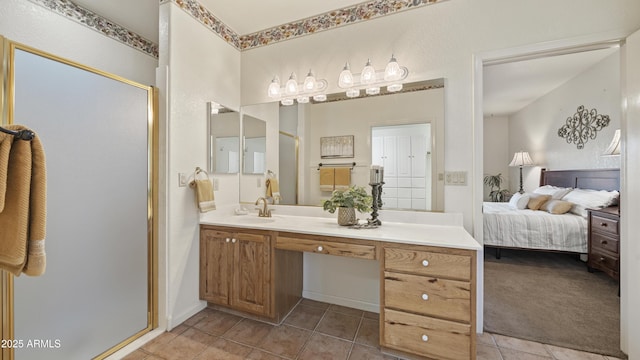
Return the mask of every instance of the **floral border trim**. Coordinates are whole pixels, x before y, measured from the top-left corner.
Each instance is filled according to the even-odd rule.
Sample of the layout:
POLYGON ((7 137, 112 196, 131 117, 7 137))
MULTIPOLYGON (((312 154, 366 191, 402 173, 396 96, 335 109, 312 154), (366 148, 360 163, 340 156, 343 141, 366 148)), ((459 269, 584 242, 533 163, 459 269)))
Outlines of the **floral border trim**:
POLYGON ((373 0, 361 3, 353 6, 331 11, 312 17, 245 35, 239 35, 215 16, 212 12, 195 0, 161 0, 162 2, 171 1, 230 44, 239 50, 246 50, 287 40, 310 34, 380 17, 395 13, 441 2, 447 0, 373 0))
POLYGON ((306 35, 368 20, 395 13, 441 2, 447 0, 373 0, 367 2, 329 12, 290 23, 246 35, 240 37, 241 41, 240 46, 242 50, 245 50, 295 38, 306 35))
POLYGON ((212 12, 195 0, 170 0, 206 27, 218 35, 229 44, 240 50, 240 36, 233 30, 216 17, 212 12))
POLYGON ((119 25, 68 0, 28 0, 32 2, 88 27, 108 37, 120 42, 144 53, 157 59, 159 56, 159 49, 157 44, 119 25))

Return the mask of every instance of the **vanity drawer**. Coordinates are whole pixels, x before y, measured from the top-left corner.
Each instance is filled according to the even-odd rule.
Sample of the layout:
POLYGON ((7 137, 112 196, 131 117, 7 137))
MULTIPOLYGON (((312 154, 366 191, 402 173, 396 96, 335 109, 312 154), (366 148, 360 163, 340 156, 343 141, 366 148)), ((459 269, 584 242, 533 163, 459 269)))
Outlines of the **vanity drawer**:
POLYGON ((450 254, 435 252, 412 250, 389 247, 384 248, 385 270, 409 272, 421 275, 459 279, 462 280, 470 280, 471 276, 471 256, 450 254))
POLYGON ((618 228, 619 221, 615 219, 611 219, 592 214, 591 219, 591 230, 609 234, 614 235, 619 235, 619 226, 618 228))
POLYGON ((470 323, 471 311, 471 287, 469 282, 450 280, 384 271, 384 303, 386 308, 391 308, 458 321, 470 323))
POLYGON ((324 254, 350 257, 375 260, 376 258, 376 249, 375 245, 370 245, 354 244, 345 242, 329 241, 318 239, 306 239, 283 236, 278 236, 276 242, 276 248, 286 250, 317 253, 324 254))
POLYGON ((464 324, 391 310, 384 309, 384 324, 382 345, 391 348, 437 359, 468 360, 476 357, 471 352, 471 328, 470 324, 464 324))

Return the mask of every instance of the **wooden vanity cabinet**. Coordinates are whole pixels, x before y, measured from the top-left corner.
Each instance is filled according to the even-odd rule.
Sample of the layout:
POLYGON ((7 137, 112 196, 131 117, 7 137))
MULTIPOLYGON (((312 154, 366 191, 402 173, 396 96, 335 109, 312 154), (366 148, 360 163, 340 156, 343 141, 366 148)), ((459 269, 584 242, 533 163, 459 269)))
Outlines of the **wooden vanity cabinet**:
POLYGON ((214 304, 227 306, 233 309, 267 317, 272 316, 271 297, 271 236, 257 233, 235 232, 222 231, 209 227, 202 227, 200 235, 200 298, 214 304))

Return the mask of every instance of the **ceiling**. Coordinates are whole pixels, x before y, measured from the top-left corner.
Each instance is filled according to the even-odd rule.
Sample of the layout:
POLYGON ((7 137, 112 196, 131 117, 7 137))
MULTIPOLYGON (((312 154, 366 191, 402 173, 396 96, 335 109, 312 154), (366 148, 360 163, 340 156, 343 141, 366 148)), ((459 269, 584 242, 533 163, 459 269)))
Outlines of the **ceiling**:
MULTIPOLYGON (((484 116, 497 116, 506 115, 516 112, 532 102, 590 67, 612 53, 615 49, 587 51, 566 55, 560 55, 529 60, 485 66, 483 82, 484 86, 484 116)), ((224 23, 240 35, 244 35, 363 2, 362 0, 333 0, 311 1, 287 0, 197 0, 224 23)), ((77 4, 125 27, 158 44, 159 15, 159 0, 71 0, 77 4)))
POLYGON ((483 111, 485 116, 504 116, 515 113, 533 102, 540 97, 546 94, 575 77, 618 50, 617 46, 604 49, 585 51, 561 55, 549 56, 532 59, 485 66, 483 77, 483 111))

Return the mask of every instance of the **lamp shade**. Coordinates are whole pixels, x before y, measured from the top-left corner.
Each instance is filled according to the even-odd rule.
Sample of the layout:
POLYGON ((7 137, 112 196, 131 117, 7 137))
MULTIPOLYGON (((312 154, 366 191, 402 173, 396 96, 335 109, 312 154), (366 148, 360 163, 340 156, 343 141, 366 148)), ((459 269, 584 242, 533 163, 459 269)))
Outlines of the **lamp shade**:
POLYGON ((617 129, 614 134, 613 138, 610 144, 603 154, 603 156, 607 156, 620 155, 620 139, 621 135, 620 133, 620 129, 617 129))
POLYGON ((516 152, 509 166, 530 166, 534 165, 532 160, 529 154, 525 151, 520 151, 522 152, 516 152))

